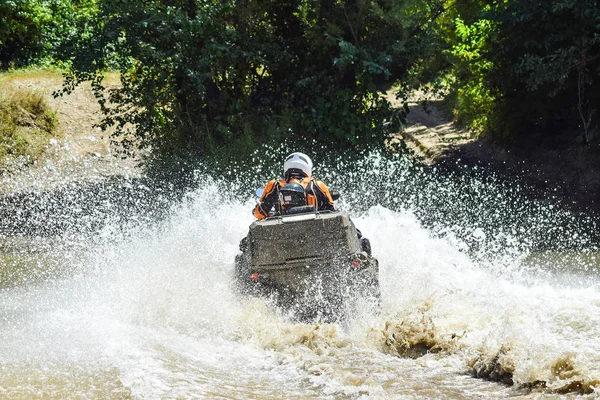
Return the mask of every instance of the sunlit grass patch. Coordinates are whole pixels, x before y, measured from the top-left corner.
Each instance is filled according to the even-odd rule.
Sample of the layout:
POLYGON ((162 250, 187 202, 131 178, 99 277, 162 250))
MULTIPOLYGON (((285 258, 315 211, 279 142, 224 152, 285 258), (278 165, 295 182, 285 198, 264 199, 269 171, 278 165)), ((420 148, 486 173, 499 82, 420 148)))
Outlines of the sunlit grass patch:
POLYGON ((17 161, 24 164, 31 163, 42 155, 47 146, 49 139, 57 135, 57 119, 55 114, 44 97, 43 93, 36 89, 16 87, 5 80, 1 78, 0 83, 0 173, 4 170, 9 163, 17 161))
MULTIPOLYGON (((0 73, 0 90, 7 84, 16 84, 21 85, 45 81, 50 81, 57 86, 62 86, 65 71, 57 68, 22 68, 0 73)), ((109 86, 112 86, 120 84, 120 76, 119 72, 107 71, 103 73, 104 79, 104 83, 109 86)))
POLYGON ((23 68, 17 69, 9 70, 0 74, 0 82, 3 84, 18 83, 38 79, 42 79, 46 80, 51 79, 56 79, 59 83, 62 79, 62 70, 55 68, 23 68))

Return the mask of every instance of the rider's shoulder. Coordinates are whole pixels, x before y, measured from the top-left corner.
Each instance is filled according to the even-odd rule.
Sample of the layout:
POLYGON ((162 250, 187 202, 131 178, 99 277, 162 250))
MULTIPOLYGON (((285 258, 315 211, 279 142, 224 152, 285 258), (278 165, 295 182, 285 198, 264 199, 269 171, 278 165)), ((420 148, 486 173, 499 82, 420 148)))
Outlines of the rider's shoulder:
POLYGON ((263 190, 266 194, 276 190, 279 185, 279 181, 275 179, 268 181, 263 190))
POLYGON ((327 186, 324 182, 320 180, 314 179, 315 182, 318 186, 323 188, 323 187, 327 188, 327 186))

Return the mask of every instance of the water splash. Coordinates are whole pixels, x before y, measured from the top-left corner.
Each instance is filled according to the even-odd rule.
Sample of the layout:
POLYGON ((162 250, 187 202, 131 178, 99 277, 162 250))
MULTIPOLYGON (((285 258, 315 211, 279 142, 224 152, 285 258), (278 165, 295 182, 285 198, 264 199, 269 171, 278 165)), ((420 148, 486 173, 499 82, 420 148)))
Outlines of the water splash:
MULTIPOLYGON (((132 184, 129 192, 141 199, 125 218, 105 218, 118 203, 119 189, 114 189, 115 201, 88 218, 96 223, 83 230, 45 236, 62 245, 43 247, 41 237, 18 236, 52 257, 57 274, 37 276, 21 271, 20 278, 0 290, 0 391, 7 398, 35 398, 40 391, 51 397, 86 397, 98 391, 117 398, 229 397, 294 398, 354 398, 359 396, 464 398, 503 397, 509 394, 528 395, 519 388, 535 391, 593 393, 599 385, 600 348, 596 339, 600 333, 600 291, 594 269, 581 266, 595 250, 592 233, 595 223, 556 205, 537 204, 521 194, 526 190, 492 178, 462 178, 417 166, 402 157, 373 154, 360 161, 321 163, 315 173, 343 194, 340 206, 352 213, 356 224, 369 239, 380 262, 382 305, 379 314, 365 308, 349 326, 292 323, 262 300, 238 297, 230 287, 234 257, 251 221, 252 187, 264 177, 250 175, 248 182, 217 178, 198 172, 198 186, 170 206, 144 199, 157 194, 132 184), (550 248, 561 253, 570 248, 571 269, 557 257, 539 263, 530 255, 550 248), (488 383, 471 376, 513 382, 513 388, 488 383)), ((39 212, 25 216, 20 226, 25 226, 28 218, 67 219, 65 226, 78 226, 82 213, 56 213, 52 195, 39 195, 39 212)), ((72 208, 95 198, 93 191, 80 196, 75 187, 68 198, 72 208)), ((14 231, 4 230, 5 244, 14 239, 14 231)))

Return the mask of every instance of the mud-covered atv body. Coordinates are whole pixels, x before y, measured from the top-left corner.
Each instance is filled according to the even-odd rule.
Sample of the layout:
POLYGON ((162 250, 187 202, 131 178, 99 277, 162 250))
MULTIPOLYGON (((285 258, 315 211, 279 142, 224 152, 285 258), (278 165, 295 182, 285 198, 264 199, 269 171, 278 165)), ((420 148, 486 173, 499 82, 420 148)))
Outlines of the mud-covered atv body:
POLYGON ((252 223, 247 237, 243 239, 240 245, 242 253, 236 256, 235 280, 238 290, 245 294, 271 297, 282 307, 301 319, 335 320, 341 318, 358 298, 379 301, 378 261, 371 255, 371 248, 368 239, 362 238, 347 214, 340 211, 314 211, 272 217, 252 223))

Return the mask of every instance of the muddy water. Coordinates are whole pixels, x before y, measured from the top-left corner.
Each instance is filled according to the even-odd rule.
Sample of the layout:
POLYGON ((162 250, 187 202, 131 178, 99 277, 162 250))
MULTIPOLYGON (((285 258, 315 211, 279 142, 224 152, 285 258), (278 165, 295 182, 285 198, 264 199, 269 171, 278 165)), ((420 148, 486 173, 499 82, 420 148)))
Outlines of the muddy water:
MULTIPOLYGON (((482 218, 494 221, 491 213, 472 223, 437 225, 441 220, 424 219, 422 213, 429 203, 413 198, 405 204, 356 204, 350 195, 340 206, 353 213, 356 224, 369 239, 380 262, 382 303, 380 311, 365 305, 345 324, 303 324, 289 322, 264 300, 238 297, 230 287, 233 260, 251 219, 252 199, 222 197, 219 184, 209 183, 191 193, 160 224, 136 228, 116 238, 110 226, 78 239, 54 237, 51 246, 46 238, 4 236, 2 266, 6 280, 18 279, 0 289, 0 398, 15 399, 93 398, 136 399, 214 398, 296 399, 315 398, 569 398, 581 393, 592 398, 600 389, 600 286, 593 251, 580 248, 572 252, 535 249, 518 233, 520 225, 503 224, 504 237, 492 236, 498 224, 481 225, 482 218), (47 265, 56 273, 28 274, 25 265, 47 265), (410 206, 419 200, 421 209, 410 206)), ((534 216, 524 221, 540 232, 561 222, 534 216)), ((504 193, 477 185, 483 196, 499 196, 504 193)), ((461 184, 462 194, 474 187, 461 184)), ((445 206, 436 200, 438 210, 445 206)))

